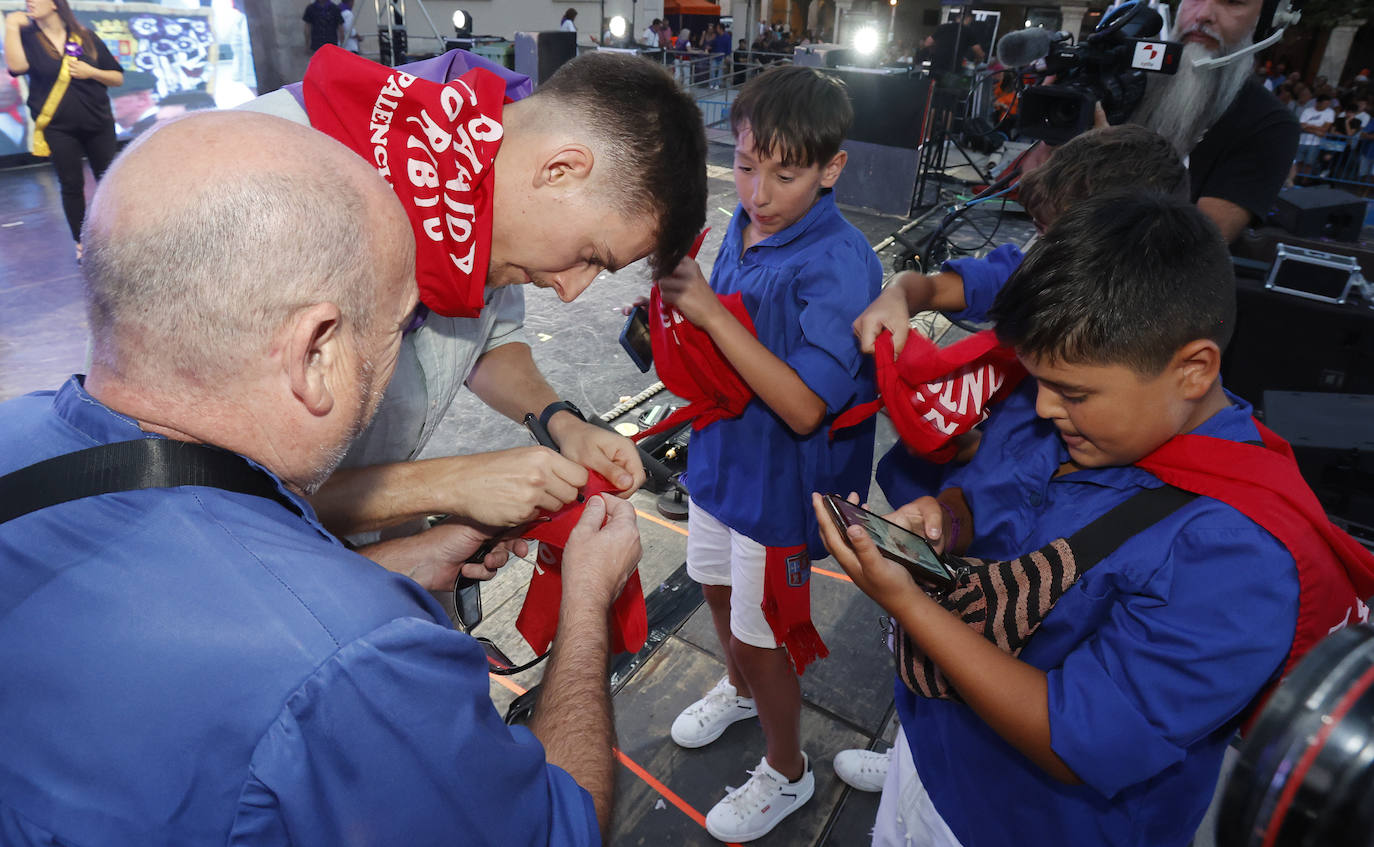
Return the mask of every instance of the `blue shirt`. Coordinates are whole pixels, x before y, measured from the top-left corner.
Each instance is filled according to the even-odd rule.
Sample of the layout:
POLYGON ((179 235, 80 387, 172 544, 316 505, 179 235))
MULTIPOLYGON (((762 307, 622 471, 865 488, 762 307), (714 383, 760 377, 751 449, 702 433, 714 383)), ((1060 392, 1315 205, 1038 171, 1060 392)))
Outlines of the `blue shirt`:
POLYGON ((830 417, 852 404, 867 402, 877 396, 871 362, 860 354, 851 324, 880 291, 882 267, 861 232, 842 218, 831 194, 825 193, 800 221, 744 250, 743 239, 749 219, 742 205, 737 208, 711 272, 710 286, 719 294, 740 293, 762 344, 791 367, 826 406, 827 418, 811 435, 797 435, 763 402, 755 396, 739 417, 715 422, 693 433, 688 454, 688 485, 693 501, 728 526, 763 545, 777 547, 808 544, 813 557, 824 557, 810 501, 812 491, 867 494, 873 455, 874 424, 871 420, 829 438, 830 417))
MULTIPOLYGON (((944 263, 943 270, 959 274, 962 278, 966 307, 963 311, 946 313, 953 320, 984 322, 996 296, 1023 259, 1022 251, 1014 245, 1005 243, 981 258, 963 258, 944 263)), ((955 466, 935 463, 913 455, 899 439, 877 463, 875 478, 888 501, 894 508, 924 496, 934 496, 942 489, 944 476, 955 466)))
MULTIPOLYGON (((490 701, 484 653, 472 639, 451 629, 441 608, 419 586, 347 550, 321 527, 306 501, 291 494, 300 515, 271 500, 209 488, 186 487, 125 492, 69 502, 0 525, 0 844, 187 845, 376 844, 600 844, 592 800, 567 774, 546 763, 541 746, 527 730, 506 728, 490 701)), ((0 405, 0 475, 58 454, 147 435, 135 422, 99 404, 74 377, 58 391, 32 394, 0 405)))
MULTIPOLYGON (((1276 539, 1230 506, 1203 496, 1136 536, 1090 570, 1061 598, 1019 657, 1047 673, 1052 748, 1084 783, 1069 787, 1051 779, 960 703, 917 698, 898 682, 897 707, 919 772, 936 807, 964 847, 1083 844, 1164 847, 1188 845, 1211 799, 1223 753, 1246 706, 1283 665, 1297 621, 1298 581, 1294 559, 1276 539)), ((962 487, 974 515, 976 537, 968 555, 989 559, 1010 559, 1072 533, 1142 489, 1161 486, 1161 481, 1135 466, 1088 469, 1052 476, 1069 455, 1051 423, 1034 416, 1035 382, 1027 379, 989 418, 979 450, 971 462, 950 475, 947 484, 962 487)), ((1195 433, 1233 440, 1257 440, 1249 405, 1232 397, 1233 403, 1197 428, 1195 433)))
POLYGON ((722 56, 731 52, 732 48, 732 36, 728 31, 712 38, 709 48, 710 53, 722 56))

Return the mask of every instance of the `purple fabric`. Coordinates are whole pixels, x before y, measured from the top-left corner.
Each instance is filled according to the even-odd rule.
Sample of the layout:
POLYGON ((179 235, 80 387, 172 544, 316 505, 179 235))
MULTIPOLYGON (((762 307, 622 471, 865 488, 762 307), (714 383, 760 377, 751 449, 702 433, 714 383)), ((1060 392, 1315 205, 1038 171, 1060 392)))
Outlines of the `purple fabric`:
MULTIPOLYGON (((432 58, 397 66, 397 69, 421 79, 442 83, 446 83, 461 76, 474 68, 483 68, 506 80, 506 94, 512 101, 521 99, 532 93, 533 83, 530 78, 468 51, 455 49, 432 58)), ((283 86, 304 109, 303 83, 297 82, 283 86)))

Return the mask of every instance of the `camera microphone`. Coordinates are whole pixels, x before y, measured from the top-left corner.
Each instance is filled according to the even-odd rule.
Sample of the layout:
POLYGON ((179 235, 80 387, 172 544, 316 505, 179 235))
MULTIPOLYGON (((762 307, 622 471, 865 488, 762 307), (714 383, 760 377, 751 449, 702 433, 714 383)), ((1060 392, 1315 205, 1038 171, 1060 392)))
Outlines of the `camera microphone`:
POLYGON ((998 41, 996 52, 998 61, 1009 67, 1022 67, 1048 56, 1055 44, 1070 39, 1069 34, 1064 32, 1054 32, 1038 27, 1014 31, 1005 35, 998 41))

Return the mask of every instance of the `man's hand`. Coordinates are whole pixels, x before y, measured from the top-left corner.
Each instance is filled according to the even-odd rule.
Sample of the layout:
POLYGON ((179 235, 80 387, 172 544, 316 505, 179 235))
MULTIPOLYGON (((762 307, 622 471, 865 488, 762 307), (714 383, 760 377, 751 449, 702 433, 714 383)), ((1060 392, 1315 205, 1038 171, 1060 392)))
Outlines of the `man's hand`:
POLYGON ((451 590, 460 575, 479 580, 488 580, 508 561, 510 554, 525 556, 529 547, 522 539, 512 539, 500 542, 478 563, 465 563, 495 532, 488 528, 479 528, 451 519, 416 535, 384 541, 360 548, 357 552, 390 570, 407 576, 427 590, 451 590))
POLYGON ((582 464, 547 448, 532 446, 465 456, 459 474, 434 481, 451 493, 456 507, 447 511, 489 526, 513 526, 533 519, 540 511, 553 512, 576 500, 580 489, 588 482, 587 469, 582 464))
POLYGON ((549 419, 550 436, 559 447, 564 457, 602 475, 616 487, 623 497, 627 497, 640 487, 645 479, 645 472, 637 449, 631 440, 614 432, 579 419, 569 412, 558 412, 549 419))
POLYGON ((617 597, 641 557, 641 543, 633 506, 620 499, 598 495, 588 499, 580 519, 570 534, 565 548, 562 568, 564 615, 569 602, 599 602, 607 607, 617 597))
MULTIPOLYGON (((905 291, 900 278, 890 283, 853 323, 853 330, 859 341, 861 351, 868 354, 874 354, 874 340, 885 330, 892 332, 894 354, 899 354, 903 348, 910 330, 910 315, 905 291)), ((917 276, 922 276, 913 272, 903 272, 917 276)))
POLYGON ((657 280, 664 303, 675 308, 692 323, 706 330, 710 320, 722 314, 729 314, 711 289, 696 261, 686 256, 667 277, 657 280))

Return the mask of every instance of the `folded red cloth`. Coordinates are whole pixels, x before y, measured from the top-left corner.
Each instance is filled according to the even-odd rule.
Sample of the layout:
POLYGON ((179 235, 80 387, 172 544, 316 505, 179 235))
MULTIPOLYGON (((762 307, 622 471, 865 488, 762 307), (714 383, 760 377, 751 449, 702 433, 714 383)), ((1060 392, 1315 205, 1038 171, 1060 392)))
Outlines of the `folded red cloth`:
POLYGON ((875 360, 879 399, 852 408, 839 415, 831 426, 831 433, 866 420, 885 407, 903 444, 915 454, 939 464, 953 459, 959 449, 954 439, 985 420, 990 406, 1004 398, 1027 374, 1011 348, 1000 344, 989 329, 942 348, 918 333, 911 333, 900 355, 894 360, 891 332, 885 331, 875 339, 875 360))
MULTIPOLYGON (((536 653, 543 653, 548 649, 556 633, 561 601, 561 572, 563 553, 569 535, 582 515, 586 499, 604 492, 614 494, 616 489, 598 473, 590 472, 588 485, 581 492, 584 499, 567 505, 536 526, 527 536, 539 542, 537 565, 516 623, 517 629, 536 653)), ((642 586, 636 569, 631 574, 612 608, 612 652, 638 652, 647 640, 647 614, 642 586)))
POLYGON ((487 70, 476 68, 443 86, 373 62, 328 44, 317 52, 308 67, 303 88, 305 107, 312 126, 343 143, 374 166, 401 199, 415 235, 417 279, 421 301, 435 313, 450 317, 474 317, 481 312, 490 257, 494 161, 504 135, 501 119, 506 96, 506 82, 487 70))
POLYGON ((1315 644, 1339 628, 1369 620, 1367 601, 1374 593, 1374 555, 1330 521, 1317 498, 1302 477, 1290 445, 1258 421, 1254 421, 1264 443, 1259 445, 1188 434, 1176 436, 1136 464, 1170 485, 1230 504, 1273 535, 1294 556, 1299 578, 1299 606, 1295 634, 1280 676, 1286 676, 1315 644))

